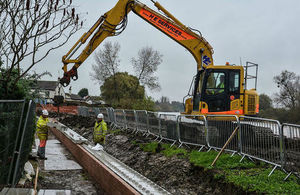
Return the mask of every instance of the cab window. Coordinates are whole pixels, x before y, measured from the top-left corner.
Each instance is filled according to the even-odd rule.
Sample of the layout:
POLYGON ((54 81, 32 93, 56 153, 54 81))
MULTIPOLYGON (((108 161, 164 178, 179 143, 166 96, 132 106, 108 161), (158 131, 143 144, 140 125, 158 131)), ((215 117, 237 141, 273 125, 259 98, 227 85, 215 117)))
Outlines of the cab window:
POLYGON ((239 93, 240 87, 240 76, 239 71, 234 71, 236 72, 230 72, 229 81, 229 91, 232 93, 239 93))
POLYGON ((223 93, 225 92, 225 73, 223 72, 210 72, 207 80, 206 93, 206 94, 211 95, 213 95, 223 93))

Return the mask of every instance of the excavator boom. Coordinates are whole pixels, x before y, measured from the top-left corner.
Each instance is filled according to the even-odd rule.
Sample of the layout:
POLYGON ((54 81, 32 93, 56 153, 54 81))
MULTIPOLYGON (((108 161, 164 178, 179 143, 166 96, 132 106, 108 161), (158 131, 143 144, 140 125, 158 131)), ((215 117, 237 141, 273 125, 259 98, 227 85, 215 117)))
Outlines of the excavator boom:
POLYGON ((194 32, 184 25, 164 8, 157 2, 153 4, 167 16, 165 16, 151 9, 145 5, 135 0, 119 0, 113 8, 98 19, 88 32, 84 33, 81 37, 62 59, 63 65, 64 75, 60 82, 63 86, 67 86, 70 82, 70 78, 77 80, 78 76, 77 69, 102 42, 105 38, 118 35, 125 29, 127 22, 127 14, 132 11, 146 21, 188 50, 194 57, 197 63, 197 69, 205 68, 206 66, 213 65, 213 57, 212 59, 213 50, 209 43, 199 34, 194 32), (90 40, 80 54, 76 58, 72 58, 75 53, 90 37, 90 40), (72 68, 68 71, 68 64, 74 63, 72 68))

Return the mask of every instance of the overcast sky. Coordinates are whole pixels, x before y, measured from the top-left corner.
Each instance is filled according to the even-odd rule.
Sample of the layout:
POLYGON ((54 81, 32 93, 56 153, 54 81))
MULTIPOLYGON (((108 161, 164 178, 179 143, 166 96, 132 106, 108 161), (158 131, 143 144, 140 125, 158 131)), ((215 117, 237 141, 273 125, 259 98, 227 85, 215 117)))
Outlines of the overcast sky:
MULTIPOLYGON (((200 0, 160 0, 159 2, 170 12, 185 25, 199 30, 214 49, 214 65, 223 65, 227 62, 234 64, 240 64, 240 58, 244 66, 246 60, 259 64, 258 81, 258 92, 271 95, 278 90, 272 78, 284 70, 292 71, 299 75, 300 71, 300 0, 212 0, 208 1, 200 0)), ((172 40, 137 16, 133 12, 129 14, 127 29, 119 36, 105 39, 114 42, 119 42, 121 46, 120 56, 121 60, 120 71, 126 71, 133 74, 130 58, 137 56, 138 50, 146 46, 150 46, 159 51, 163 56, 163 62, 159 67, 157 73, 162 91, 156 92, 147 91, 147 94, 157 99, 162 96, 167 96, 172 100, 181 101, 188 91, 193 76, 196 72, 196 62, 190 53, 176 42, 172 40)), ((84 29, 76 34, 64 47, 56 51, 34 69, 39 73, 46 69, 53 74, 52 78, 43 78, 53 80, 62 75, 61 67, 62 67, 61 59, 82 34, 92 26, 98 18, 114 6, 118 0, 73 0, 78 12, 82 13, 85 19, 84 29)), ((94 62, 94 52, 82 65, 78 71, 80 78, 76 81, 71 81, 72 93, 76 93, 82 88, 88 88, 90 95, 100 95, 99 85, 91 80, 89 73, 94 62)), ((156 10, 151 0, 141 0, 141 2, 156 10)), ((102 43, 97 50, 103 47, 102 43)), ((69 87, 64 90, 68 91, 69 87)))

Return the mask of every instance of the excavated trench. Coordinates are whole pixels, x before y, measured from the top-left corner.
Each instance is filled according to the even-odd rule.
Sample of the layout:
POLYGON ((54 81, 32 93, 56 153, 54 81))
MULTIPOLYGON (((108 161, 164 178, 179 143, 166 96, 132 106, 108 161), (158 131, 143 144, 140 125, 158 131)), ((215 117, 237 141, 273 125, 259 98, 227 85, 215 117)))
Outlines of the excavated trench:
MULTIPOLYGON (((118 159, 135 170, 167 190, 173 194, 246 194, 243 190, 233 185, 214 178, 215 170, 206 170, 202 168, 194 166, 185 158, 181 158, 180 155, 171 157, 167 157, 160 153, 153 153, 145 152, 135 143, 148 143, 154 140, 153 138, 131 133, 132 132, 121 131, 117 135, 109 134, 107 137, 107 142, 105 146, 105 151, 118 159)), ((90 118, 72 115, 66 116, 56 116, 58 120, 92 142, 92 137, 94 118, 90 118)), ((157 150, 161 150, 159 146, 157 150)))

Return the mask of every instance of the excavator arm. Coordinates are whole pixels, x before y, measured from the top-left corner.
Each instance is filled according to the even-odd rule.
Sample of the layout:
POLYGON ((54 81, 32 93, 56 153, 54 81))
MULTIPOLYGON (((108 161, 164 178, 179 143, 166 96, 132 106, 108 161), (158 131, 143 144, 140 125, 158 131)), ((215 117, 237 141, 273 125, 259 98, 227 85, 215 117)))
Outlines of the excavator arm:
POLYGON ((132 11, 146 21, 188 50, 194 57, 197 63, 197 70, 199 70, 213 64, 213 57, 212 59, 213 50, 209 43, 199 34, 196 33, 184 25, 157 2, 153 2, 155 6, 165 14, 163 15, 151 9, 145 5, 135 0, 119 0, 113 8, 98 19, 88 32, 84 33, 82 36, 62 59, 63 64, 64 76, 60 80, 60 82, 63 86, 67 86, 70 82, 70 78, 77 80, 78 76, 77 69, 102 42, 105 38, 118 35, 125 29, 127 22, 127 14, 132 11), (74 59, 71 58, 88 39, 90 39, 81 53, 74 59), (74 64, 72 68, 68 71, 68 64, 74 64))

